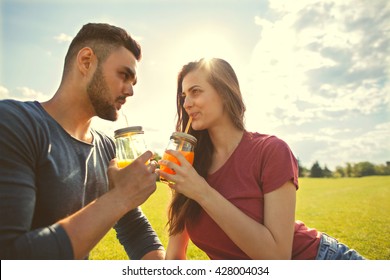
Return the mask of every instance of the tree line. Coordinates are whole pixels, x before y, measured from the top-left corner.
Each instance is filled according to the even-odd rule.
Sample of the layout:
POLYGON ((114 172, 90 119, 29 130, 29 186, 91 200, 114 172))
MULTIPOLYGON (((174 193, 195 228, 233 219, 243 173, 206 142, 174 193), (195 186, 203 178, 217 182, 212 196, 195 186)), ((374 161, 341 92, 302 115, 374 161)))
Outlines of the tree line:
MULTIPOLYGON (((368 162, 369 161, 354 163, 346 163, 345 166, 336 166, 334 171, 330 170, 325 164, 323 168, 317 160, 310 169, 307 168, 301 165, 301 163, 298 158, 299 176, 300 177, 325 178, 332 178, 353 177, 357 177, 372 176, 376 175, 379 176, 383 176, 390 175, 390 161, 388 161, 384 164, 378 164, 378 165, 368 162)), ((154 160, 158 161, 162 156, 155 152, 154 160)))
POLYGON ((336 166, 334 171, 330 170, 327 166, 322 167, 317 160, 310 169, 302 166, 298 159, 299 171, 299 177, 325 178, 331 178, 354 177, 358 177, 371 176, 375 175, 380 176, 390 175, 390 161, 387 161, 386 164, 379 164, 377 165, 367 161, 363 162, 353 163, 347 163, 343 166, 336 166))

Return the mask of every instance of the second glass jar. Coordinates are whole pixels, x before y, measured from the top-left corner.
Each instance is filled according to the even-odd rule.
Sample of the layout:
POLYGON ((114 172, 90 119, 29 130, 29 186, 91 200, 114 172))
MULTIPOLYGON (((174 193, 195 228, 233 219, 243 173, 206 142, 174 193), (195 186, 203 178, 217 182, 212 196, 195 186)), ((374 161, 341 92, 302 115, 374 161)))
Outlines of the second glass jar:
MULTIPOLYGON (((192 165, 194 160, 194 150, 197 143, 197 139, 193 136, 189 134, 182 132, 174 132, 171 136, 168 144, 165 150, 176 150, 181 152, 188 162, 192 165)), ((164 152, 162 159, 167 160, 176 164, 180 165, 179 161, 173 156, 164 152)), ((161 165, 159 169, 169 174, 176 174, 175 171, 167 167, 168 166, 161 165)), ((164 182, 171 183, 161 176, 160 177, 160 181, 164 182)))

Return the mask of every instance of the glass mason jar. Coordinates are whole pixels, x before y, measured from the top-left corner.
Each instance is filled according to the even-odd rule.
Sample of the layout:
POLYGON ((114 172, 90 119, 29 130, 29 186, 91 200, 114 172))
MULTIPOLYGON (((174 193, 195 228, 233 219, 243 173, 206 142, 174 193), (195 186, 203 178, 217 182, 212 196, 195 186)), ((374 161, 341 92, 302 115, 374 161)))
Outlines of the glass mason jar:
POLYGON ((133 126, 131 127, 127 127, 119 129, 114 132, 115 136, 116 156, 118 161, 118 167, 122 168, 130 164, 138 157, 146 151, 147 149, 144 138, 144 131, 142 130, 142 126, 133 126))
MULTIPOLYGON (((194 150, 197 143, 197 139, 193 136, 189 134, 181 132, 174 132, 171 136, 168 144, 165 150, 176 150, 181 152, 188 162, 192 165, 194 160, 194 150)), ((180 165, 180 162, 173 156, 164 152, 162 159, 167 160, 174 163, 180 165)), ((161 165, 160 170, 170 174, 176 174, 175 171, 167 167, 168 166, 161 165)), ((164 178, 161 175, 159 180, 170 183, 164 178)))

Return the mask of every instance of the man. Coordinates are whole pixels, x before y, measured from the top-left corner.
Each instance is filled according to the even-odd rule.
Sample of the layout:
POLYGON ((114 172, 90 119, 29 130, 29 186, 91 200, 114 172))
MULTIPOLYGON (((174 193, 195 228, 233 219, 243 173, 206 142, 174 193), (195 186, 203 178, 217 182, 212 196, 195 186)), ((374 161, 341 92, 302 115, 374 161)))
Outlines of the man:
POLYGON ((127 167, 120 169, 116 166, 115 147, 111 139, 91 128, 91 120, 94 116, 113 121, 117 119, 119 110, 129 96, 133 96, 133 87, 137 81, 137 63, 141 58, 141 47, 123 29, 106 24, 85 24, 72 42, 66 55, 62 81, 53 98, 44 103, 9 100, 0 101, 0 186, 0 259, 85 259, 90 251, 114 225, 117 231, 117 236, 131 259, 164 259, 165 251, 150 224, 138 207, 156 190, 155 165, 144 165, 152 156, 151 152, 147 151, 127 167))

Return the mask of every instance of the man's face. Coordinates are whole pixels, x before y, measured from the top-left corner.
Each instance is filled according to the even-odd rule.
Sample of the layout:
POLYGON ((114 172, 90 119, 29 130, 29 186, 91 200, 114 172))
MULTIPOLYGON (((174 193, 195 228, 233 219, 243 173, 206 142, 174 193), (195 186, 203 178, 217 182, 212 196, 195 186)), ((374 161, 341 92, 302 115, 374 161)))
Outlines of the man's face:
POLYGON ((121 47, 108 56, 108 58, 101 64, 99 64, 92 78, 87 87, 87 92, 91 103, 95 111, 96 116, 106 120, 116 121, 118 117, 118 112, 123 104, 126 102, 126 97, 133 95, 133 87, 136 83, 137 80, 136 75, 137 62, 133 54, 123 47, 121 47))

